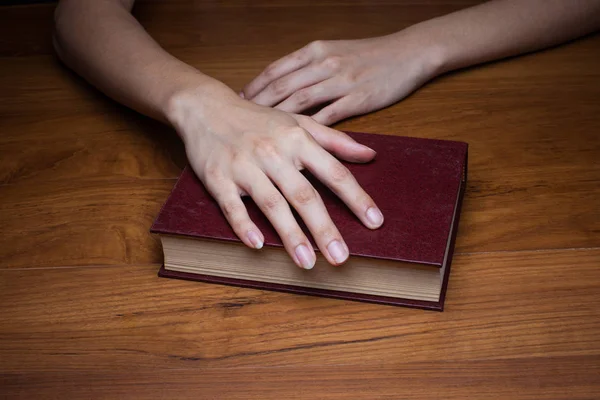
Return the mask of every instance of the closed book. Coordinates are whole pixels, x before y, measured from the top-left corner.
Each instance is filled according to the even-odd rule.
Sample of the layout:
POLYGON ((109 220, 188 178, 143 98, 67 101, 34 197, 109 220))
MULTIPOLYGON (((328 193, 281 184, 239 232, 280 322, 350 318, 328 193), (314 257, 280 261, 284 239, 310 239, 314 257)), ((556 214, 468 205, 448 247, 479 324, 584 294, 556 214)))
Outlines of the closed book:
MULTIPOLYGON (((346 132, 356 140, 374 149, 378 153, 373 161, 365 164, 344 163, 382 211, 386 221, 378 230, 367 229, 341 200, 308 172, 303 172, 319 193, 331 217, 349 247, 351 257, 341 266, 331 266, 317 250, 317 262, 313 269, 305 270, 296 266, 283 248, 282 243, 269 221, 249 197, 243 197, 249 215, 265 237, 265 246, 260 250, 250 249, 241 243, 227 222, 218 205, 189 167, 185 168, 152 226, 151 232, 159 235, 163 247, 164 261, 158 276, 287 292, 443 311, 467 174, 468 145, 462 142, 364 133, 346 132)), ((300 225, 316 248, 312 236, 298 217, 300 225)))

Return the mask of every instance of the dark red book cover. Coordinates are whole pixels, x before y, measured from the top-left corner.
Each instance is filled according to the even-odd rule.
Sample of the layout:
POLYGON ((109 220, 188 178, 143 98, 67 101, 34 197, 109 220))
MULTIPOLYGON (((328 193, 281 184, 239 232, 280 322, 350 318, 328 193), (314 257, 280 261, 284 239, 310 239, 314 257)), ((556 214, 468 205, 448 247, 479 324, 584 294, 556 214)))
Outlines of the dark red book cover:
MULTIPOLYGON (((451 262, 467 173, 467 144, 462 142, 363 133, 347 132, 354 139, 374 149, 377 153, 375 160, 366 164, 345 163, 362 187, 371 195, 385 217, 385 224, 377 230, 367 229, 338 197, 307 172, 306 175, 320 193, 332 219, 345 239, 352 256, 358 256, 428 264, 442 267, 449 235, 453 235, 447 263, 451 262), (450 231, 457 206, 454 232, 450 231)), ((168 234, 240 242, 223 216, 218 205, 212 198, 190 168, 186 167, 151 228, 151 233, 168 234)), ((160 276, 191 279, 300 293, 442 310, 450 267, 447 265, 440 302, 427 302, 311 289, 188 274, 161 269, 160 276)), ((250 198, 244 198, 250 216, 264 234, 266 246, 283 246, 271 224, 250 198)), ((310 234, 301 224, 310 239, 310 234)))

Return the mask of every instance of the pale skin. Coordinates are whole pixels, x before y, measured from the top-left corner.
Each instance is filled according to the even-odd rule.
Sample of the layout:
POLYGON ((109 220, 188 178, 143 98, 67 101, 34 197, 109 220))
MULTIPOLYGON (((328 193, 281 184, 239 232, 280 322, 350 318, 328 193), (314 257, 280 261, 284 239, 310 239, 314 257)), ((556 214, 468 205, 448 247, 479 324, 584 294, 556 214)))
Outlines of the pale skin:
POLYGON ((350 41, 317 41, 275 62, 244 88, 240 97, 224 84, 171 56, 154 41, 131 14, 134 0, 61 0, 55 14, 56 30, 54 40, 56 52, 63 62, 107 95, 139 112, 173 126, 184 143, 190 165, 219 205, 236 234, 248 247, 260 249, 265 241, 262 233, 250 219, 241 199, 245 195, 251 196, 273 225, 290 256, 299 267, 310 269, 315 265, 316 253, 291 213, 292 206, 307 225, 319 249, 330 264, 338 265, 348 260, 349 250, 316 191, 299 171, 306 168, 336 193, 368 228, 376 229, 383 224, 383 216, 375 203, 337 158, 353 162, 369 162, 375 157, 375 152, 338 131, 325 126, 351 116, 376 110, 400 100, 437 75, 454 69, 546 47, 598 30, 600 19, 600 0, 499 0, 422 23, 384 37, 350 41), (311 117, 296 114, 329 101, 334 102, 311 117))
POLYGON ((368 162, 376 156, 373 150, 354 141, 344 134, 314 122, 310 117, 291 114, 243 100, 227 86, 168 54, 151 38, 132 15, 133 0, 61 0, 55 14, 56 29, 54 43, 57 54, 64 63, 112 98, 142 113, 173 126, 183 141, 190 165, 220 206, 226 218, 239 238, 250 248, 261 249, 265 237, 249 217, 240 196, 250 195, 273 225, 290 256, 300 268, 311 269, 316 261, 315 251, 293 216, 290 206, 296 210, 309 229, 319 249, 330 264, 339 265, 346 261, 350 252, 337 228, 332 221, 318 193, 299 170, 307 169, 336 193, 368 228, 375 229, 383 225, 383 215, 374 202, 336 157, 355 162, 368 162))
POLYGON ((404 98, 433 78, 448 71, 545 48, 600 30, 600 0, 496 0, 420 23, 386 36, 358 40, 316 41, 272 63, 242 90, 241 96, 259 104, 294 113, 325 105, 311 117, 326 126, 349 117, 374 111, 392 104, 404 98))

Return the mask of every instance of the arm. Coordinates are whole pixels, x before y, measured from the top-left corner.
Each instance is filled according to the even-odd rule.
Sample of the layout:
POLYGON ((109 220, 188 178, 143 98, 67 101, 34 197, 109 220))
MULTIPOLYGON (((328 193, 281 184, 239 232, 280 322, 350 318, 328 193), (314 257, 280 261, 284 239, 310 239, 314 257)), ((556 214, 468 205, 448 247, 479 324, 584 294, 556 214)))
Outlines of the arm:
POLYGON ((600 28, 600 0, 496 0, 425 22, 415 28, 438 40, 437 50, 441 63, 438 72, 444 72, 481 63, 543 49, 593 32, 600 28))
POLYGON ((195 87, 205 91, 221 92, 224 96, 227 91, 224 85, 173 57, 161 48, 145 31, 131 13, 135 0, 61 0, 55 12, 55 26, 54 47, 61 60, 88 81, 109 96, 141 113, 167 123, 169 118, 167 111, 171 102, 176 94, 189 87, 195 87))
POLYGON ((388 36, 360 40, 342 41, 317 41, 273 63, 245 87, 241 95, 257 103, 290 112, 300 112, 327 102, 335 101, 312 116, 316 121, 328 125, 348 117, 373 111, 399 101, 436 76, 449 71, 493 60, 546 48, 595 31, 600 28, 600 0, 496 0, 420 23, 388 36))
POLYGON ((342 133, 317 124, 311 119, 260 106, 240 98, 227 86, 169 55, 149 36, 131 14, 134 0, 62 0, 55 13, 56 31, 54 41, 57 54, 70 67, 106 94, 142 113, 172 125, 184 142, 190 164, 218 203, 235 232, 247 246, 260 249, 265 238, 249 217, 240 196, 249 194, 273 224, 291 257, 302 268, 312 268, 315 262, 314 250, 293 216, 289 204, 295 208, 308 226, 321 251, 331 264, 341 264, 348 258, 348 249, 315 190, 298 170, 307 168, 342 198, 367 227, 376 228, 383 223, 383 217, 373 202, 343 165, 332 156, 328 151, 348 160, 359 162, 369 161, 375 156, 372 150, 355 142, 342 133))

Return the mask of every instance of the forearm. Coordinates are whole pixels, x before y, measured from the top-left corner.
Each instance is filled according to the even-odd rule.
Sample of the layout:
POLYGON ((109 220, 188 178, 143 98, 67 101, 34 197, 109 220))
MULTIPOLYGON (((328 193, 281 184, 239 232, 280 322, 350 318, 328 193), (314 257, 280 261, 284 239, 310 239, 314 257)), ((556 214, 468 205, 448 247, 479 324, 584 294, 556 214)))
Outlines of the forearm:
POLYGON ((132 1, 106 0, 81 0, 63 1, 59 5, 55 14, 56 26, 54 42, 57 53, 63 62, 108 96, 146 115, 165 122, 169 121, 169 106, 173 99, 180 91, 192 88, 201 91, 224 92, 229 90, 226 86, 173 57, 161 48, 146 32, 131 14, 132 1))
POLYGON ((438 74, 439 73, 542 49, 591 33, 600 28, 600 1, 596 0, 495 0, 421 23, 402 31, 397 35, 409 35, 418 39, 424 47, 429 49, 438 74))

